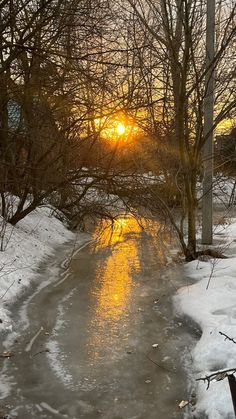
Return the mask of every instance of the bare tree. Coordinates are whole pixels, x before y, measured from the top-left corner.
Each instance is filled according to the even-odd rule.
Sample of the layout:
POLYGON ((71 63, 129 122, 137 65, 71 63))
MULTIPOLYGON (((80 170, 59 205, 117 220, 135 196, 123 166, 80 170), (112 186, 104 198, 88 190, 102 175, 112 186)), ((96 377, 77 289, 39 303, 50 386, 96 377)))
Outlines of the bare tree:
MULTIPOLYGON (((136 22, 132 35, 136 46, 134 53, 140 68, 140 77, 136 88, 142 90, 144 101, 150 105, 142 108, 139 120, 157 144, 161 150, 150 158, 150 171, 154 166, 154 172, 159 165, 159 174, 165 175, 167 198, 162 194, 155 193, 156 208, 165 213, 171 221, 177 233, 187 260, 195 258, 197 254, 196 241, 196 223, 198 203, 197 187, 201 170, 202 154, 202 149, 208 134, 203 134, 203 103, 205 95, 204 78, 209 68, 205 67, 204 36, 206 24, 206 5, 204 0, 161 0, 157 1, 147 0, 129 0, 125 3, 120 1, 120 9, 135 16, 136 22), (175 195, 181 210, 176 216, 168 201, 170 195, 175 195), (187 220, 187 241, 184 237, 185 219, 187 220)), ((215 108, 216 112, 214 128, 225 118, 234 112, 236 104, 235 98, 234 79, 235 66, 232 55, 235 36, 235 3, 228 1, 223 3, 220 0, 217 4, 217 49, 214 59, 210 64, 210 68, 217 68, 215 108)))
MULTIPOLYGON (((14 225, 38 206, 44 204, 50 197, 59 208, 77 206, 89 189, 108 177, 108 172, 111 167, 113 152, 108 159, 108 168, 104 171, 91 168, 89 182, 87 167, 96 142, 99 138, 99 131, 95 126, 95 119, 111 114, 117 106, 117 100, 111 92, 111 72, 110 55, 115 53, 104 45, 104 38, 113 31, 106 28, 110 15, 107 1, 103 0, 85 1, 45 1, 33 2, 4 2, 1 9, 3 24, 1 28, 2 64, 0 79, 3 88, 0 96, 1 118, 0 136, 1 140, 1 183, 2 215, 14 225), (11 215, 6 212, 9 191, 18 197, 18 201, 11 215)), ((116 36, 109 40, 115 44, 116 36)))

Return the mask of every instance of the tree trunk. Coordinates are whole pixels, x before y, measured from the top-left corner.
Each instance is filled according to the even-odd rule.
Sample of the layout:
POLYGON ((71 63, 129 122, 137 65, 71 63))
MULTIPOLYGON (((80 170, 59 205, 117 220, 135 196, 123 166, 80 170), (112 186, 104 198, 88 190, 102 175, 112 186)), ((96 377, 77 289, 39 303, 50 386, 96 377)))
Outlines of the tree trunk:
POLYGON ((21 220, 27 216, 30 213, 34 210, 36 209, 36 207, 40 204, 37 202, 33 202, 33 203, 28 206, 28 207, 23 210, 20 210, 18 209, 13 216, 9 219, 8 218, 8 222, 14 226, 21 220))
POLYGON ((1 214, 4 219, 6 215, 6 202, 4 192, 1 192, 1 201, 2 205, 1 214))
POLYGON ((189 170, 189 174, 185 177, 186 193, 187 203, 188 225, 187 253, 186 260, 194 260, 196 257, 196 212, 197 208, 196 189, 196 183, 197 179, 196 175, 196 171, 194 170, 189 170))

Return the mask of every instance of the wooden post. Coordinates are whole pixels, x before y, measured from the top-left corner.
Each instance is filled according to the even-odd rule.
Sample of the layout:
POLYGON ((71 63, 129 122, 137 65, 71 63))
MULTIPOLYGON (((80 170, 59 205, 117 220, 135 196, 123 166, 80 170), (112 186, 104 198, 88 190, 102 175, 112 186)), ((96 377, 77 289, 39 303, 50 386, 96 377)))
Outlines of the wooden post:
POLYGON ((232 400, 234 408, 235 416, 236 418, 236 380, 234 375, 232 374, 230 375, 228 375, 228 380, 230 388, 232 400))
POLYGON ((213 195, 212 191, 213 179, 213 154, 214 149, 213 138, 213 128, 214 106, 214 65, 212 65, 214 57, 215 35, 215 0, 207 0, 207 20, 206 43, 206 68, 208 68, 205 79, 205 89, 204 112, 204 130, 203 132, 205 140, 203 148, 203 164, 204 170, 203 187, 202 210, 202 244, 212 244, 213 236, 212 229, 213 231, 213 195))

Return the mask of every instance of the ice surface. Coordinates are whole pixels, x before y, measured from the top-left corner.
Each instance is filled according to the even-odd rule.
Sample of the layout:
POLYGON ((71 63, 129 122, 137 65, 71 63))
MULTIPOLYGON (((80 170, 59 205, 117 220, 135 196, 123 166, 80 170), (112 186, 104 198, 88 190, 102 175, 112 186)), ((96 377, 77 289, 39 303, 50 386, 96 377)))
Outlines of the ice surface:
MULTIPOLYGON (((35 289, 37 285, 42 288, 47 285, 46 280, 44 284, 37 284, 38 273, 37 270, 43 259, 52 254, 56 246, 61 245, 70 240, 81 239, 68 230, 63 223, 54 216, 51 208, 44 207, 37 209, 20 222, 14 227, 9 224, 6 226, 5 245, 5 250, 1 252, 0 267, 0 331, 10 331, 15 332, 10 313, 12 305, 27 288, 34 283, 35 289)), ((27 320, 25 312, 25 323, 27 320)), ((22 316, 24 315, 22 307, 22 316)))

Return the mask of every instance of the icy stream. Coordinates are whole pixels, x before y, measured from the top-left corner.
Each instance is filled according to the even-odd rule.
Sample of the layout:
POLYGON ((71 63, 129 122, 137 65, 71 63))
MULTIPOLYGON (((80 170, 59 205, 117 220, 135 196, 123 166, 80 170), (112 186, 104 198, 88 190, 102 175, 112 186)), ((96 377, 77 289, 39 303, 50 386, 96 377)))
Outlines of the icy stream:
MULTIPOLYGON (((187 374, 184 367, 189 361, 191 348, 194 343, 192 326, 173 316, 171 297, 177 288, 182 285, 181 268, 169 263, 174 244, 162 233, 158 222, 144 222, 143 227, 131 217, 121 217, 111 228, 104 222, 100 223, 94 233, 92 242, 75 251, 69 266, 63 265, 51 284, 29 298, 27 306, 27 316, 29 323, 18 321, 21 334, 11 346, 16 355, 4 362, 4 378, 10 389, 10 394, 1 401, 3 411, 9 413, 9 418, 17 417, 23 419, 45 418, 96 419, 167 419, 184 417, 184 410, 178 408, 179 401, 189 398, 187 386, 187 374)), ((49 265, 41 274, 47 280, 53 271, 49 265)), ((191 418, 190 413, 185 413, 186 417, 191 418)), ((56 255, 57 261, 63 256, 56 255)))

